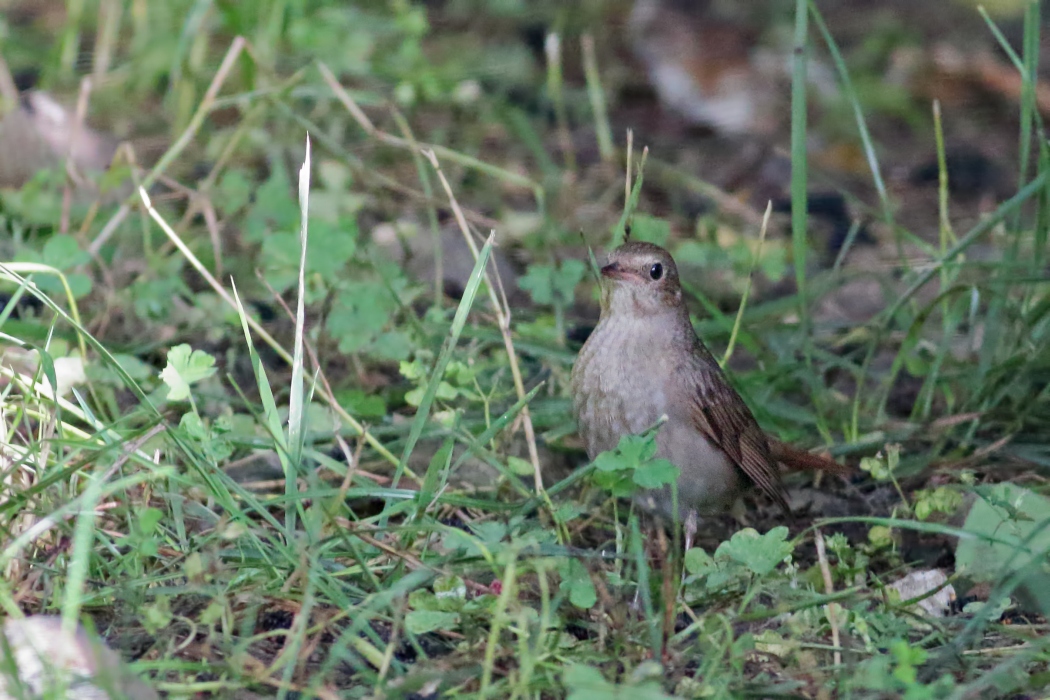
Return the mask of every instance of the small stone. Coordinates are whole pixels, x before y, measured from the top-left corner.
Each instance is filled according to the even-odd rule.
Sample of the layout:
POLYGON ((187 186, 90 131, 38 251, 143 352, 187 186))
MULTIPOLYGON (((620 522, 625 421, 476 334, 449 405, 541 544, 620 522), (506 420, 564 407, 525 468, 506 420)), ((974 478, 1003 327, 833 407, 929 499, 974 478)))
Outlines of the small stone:
POLYGON ((122 667, 119 656, 98 639, 91 639, 81 627, 71 634, 63 631, 61 617, 39 615, 21 619, 8 618, 3 624, 0 642, 0 700, 35 698, 63 698, 67 700, 107 700, 112 697, 130 700, 160 700, 156 691, 122 667), (18 672, 17 680, 10 676, 12 665, 18 672))
POLYGON ((937 588, 944 586, 936 593, 919 601, 917 605, 924 613, 932 617, 944 617, 956 597, 955 589, 949 584, 945 585, 948 579, 942 571, 935 569, 921 571, 915 571, 887 586, 899 593, 901 601, 906 601, 924 595, 937 588))

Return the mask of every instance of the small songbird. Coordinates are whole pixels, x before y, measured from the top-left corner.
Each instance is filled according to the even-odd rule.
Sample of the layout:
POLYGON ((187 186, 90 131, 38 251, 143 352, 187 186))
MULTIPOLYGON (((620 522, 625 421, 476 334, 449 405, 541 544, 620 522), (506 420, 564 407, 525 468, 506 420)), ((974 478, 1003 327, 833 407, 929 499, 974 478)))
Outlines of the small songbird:
MULTIPOLYGON (((616 447, 622 435, 642 433, 666 416, 656 435, 657 457, 666 459, 678 467, 677 516, 686 523, 687 540, 698 516, 723 512, 750 486, 755 486, 787 511, 787 501, 777 463, 793 468, 844 473, 845 469, 836 462, 786 445, 765 434, 708 349, 696 335, 685 305, 675 262, 667 251, 650 243, 629 242, 614 250, 602 270, 601 319, 583 347, 572 370, 571 389, 580 432, 590 458, 616 447)), ((645 492, 637 501, 642 508, 669 520, 675 517, 671 487, 645 492)))

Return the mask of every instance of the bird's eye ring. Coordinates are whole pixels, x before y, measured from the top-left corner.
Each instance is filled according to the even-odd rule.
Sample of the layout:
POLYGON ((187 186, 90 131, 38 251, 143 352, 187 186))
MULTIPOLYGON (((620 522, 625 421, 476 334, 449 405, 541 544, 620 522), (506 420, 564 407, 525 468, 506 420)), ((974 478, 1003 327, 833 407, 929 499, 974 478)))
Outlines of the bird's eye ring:
POLYGON ((660 279, 663 275, 663 267, 661 263, 654 263, 650 269, 649 274, 652 280, 656 281, 660 279))

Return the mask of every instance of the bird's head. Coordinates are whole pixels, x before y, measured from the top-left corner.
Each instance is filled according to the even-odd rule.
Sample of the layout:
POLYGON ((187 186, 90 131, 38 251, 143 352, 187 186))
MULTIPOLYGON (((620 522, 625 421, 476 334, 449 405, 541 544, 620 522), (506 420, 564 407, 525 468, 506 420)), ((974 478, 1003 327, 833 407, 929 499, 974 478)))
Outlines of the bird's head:
POLYGON ((603 312, 643 317, 656 315, 678 310, 682 305, 682 295, 677 268, 671 255, 661 247, 645 242, 628 242, 609 253, 608 263, 600 269, 603 280, 602 304, 603 312))

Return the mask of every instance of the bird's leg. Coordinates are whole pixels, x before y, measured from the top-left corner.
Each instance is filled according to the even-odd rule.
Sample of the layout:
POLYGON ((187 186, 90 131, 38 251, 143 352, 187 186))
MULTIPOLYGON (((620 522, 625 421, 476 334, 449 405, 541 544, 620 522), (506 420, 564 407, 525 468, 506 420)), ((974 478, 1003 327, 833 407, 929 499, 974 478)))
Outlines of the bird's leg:
POLYGON ((664 619, 662 629, 661 655, 663 663, 667 663, 669 659, 668 643, 674 628, 674 616, 675 600, 672 559, 670 555, 667 537, 662 522, 657 521, 657 535, 659 547, 660 564, 662 580, 662 594, 664 609, 664 619))
POLYGON ((682 524, 684 545, 682 553, 682 562, 680 574, 680 582, 684 586, 687 574, 684 556, 693 546, 698 528, 698 522, 699 518, 697 510, 694 508, 689 510, 682 524))
POLYGON ((640 584, 636 587, 630 607, 631 610, 636 613, 640 613, 642 611, 641 598, 641 589, 640 584))
POLYGON ((687 551, 692 548, 698 528, 698 514, 696 509, 690 509, 683 523, 684 541, 684 550, 687 551))

